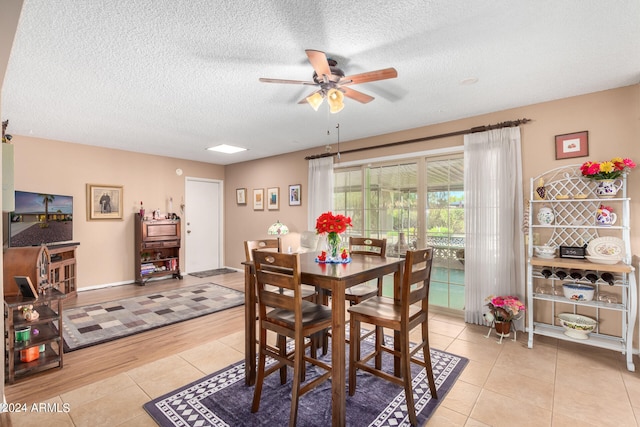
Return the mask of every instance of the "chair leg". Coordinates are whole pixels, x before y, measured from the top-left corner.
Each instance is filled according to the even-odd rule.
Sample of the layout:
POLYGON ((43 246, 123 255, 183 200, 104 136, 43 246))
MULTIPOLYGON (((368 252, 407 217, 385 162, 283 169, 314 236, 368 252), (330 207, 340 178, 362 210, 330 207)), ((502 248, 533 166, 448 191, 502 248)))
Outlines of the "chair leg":
MULTIPOLYGON (((286 358, 286 352, 287 354, 286 345, 286 336, 282 335, 278 335, 277 340, 277 346, 279 350, 280 355, 284 358, 286 358)), ((280 378, 281 386, 285 384, 287 380, 287 367, 285 364, 280 370, 280 378)))
POLYGON ((429 384, 431 395, 434 398, 438 398, 436 388, 431 359, 429 342, 428 333, 428 321, 422 322, 422 339, 425 344, 422 350, 424 359, 425 367, 429 384))
POLYGON ((300 393, 300 388, 305 369, 303 356, 305 351, 304 338, 302 337, 295 337, 294 364, 294 368, 292 390, 292 396, 290 413, 289 426, 291 427, 295 427, 296 423, 300 393))
POLYGON ((401 338, 401 347, 402 351, 401 362, 401 374, 404 384, 405 398, 407 405, 407 411, 409 415, 409 419, 412 426, 417 426, 417 419, 415 411, 415 404, 413 394, 411 368, 411 361, 408 331, 403 331, 401 338))
POLYGON ((255 383, 254 393, 251 411, 252 413, 257 412, 259 408, 264 377, 265 372, 266 356, 263 351, 262 344, 266 339, 266 331, 261 331, 259 354, 257 372, 257 377, 255 383))
POLYGON ((382 352, 381 348, 384 344, 384 328, 379 326, 375 326, 375 338, 376 342, 375 345, 376 350, 375 363, 375 368, 381 371, 382 359, 382 352))
POLYGON ((355 318, 355 316, 350 319, 350 332, 349 355, 349 376, 348 380, 349 384, 349 395, 352 396, 355 394, 356 386, 356 371, 355 362, 360 360, 360 321, 355 318))

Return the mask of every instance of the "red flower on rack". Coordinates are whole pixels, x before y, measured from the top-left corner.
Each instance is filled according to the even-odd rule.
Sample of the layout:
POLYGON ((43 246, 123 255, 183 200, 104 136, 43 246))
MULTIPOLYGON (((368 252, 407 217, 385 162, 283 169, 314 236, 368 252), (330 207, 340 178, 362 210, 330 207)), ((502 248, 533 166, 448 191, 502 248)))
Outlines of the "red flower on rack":
POLYGON ((636 164, 629 158, 615 157, 609 161, 601 162, 596 162, 588 161, 582 164, 580 168, 582 175, 587 178, 594 179, 615 179, 622 175, 622 173, 627 172, 636 167, 636 164))

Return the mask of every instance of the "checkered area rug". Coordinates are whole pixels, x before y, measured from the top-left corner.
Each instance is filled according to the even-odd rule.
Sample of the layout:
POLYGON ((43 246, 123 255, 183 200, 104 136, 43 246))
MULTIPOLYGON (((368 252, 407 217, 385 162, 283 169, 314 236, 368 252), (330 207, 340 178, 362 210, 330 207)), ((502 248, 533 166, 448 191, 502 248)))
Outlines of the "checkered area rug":
POLYGON ((66 351, 71 351, 131 335, 148 330, 191 319, 244 304, 244 293, 236 290, 212 283, 207 283, 114 301, 64 310, 63 315, 63 335, 66 351))
POLYGON ((188 274, 195 277, 202 278, 214 276, 222 274, 236 273, 237 271, 233 269, 225 268, 219 268, 221 269, 207 270, 198 272, 190 273, 188 274))
MULTIPOLYGON (((288 425, 291 397, 291 380, 294 371, 289 367, 288 382, 280 386, 279 374, 275 373, 265 379, 259 411, 255 413, 250 412, 254 387, 244 385, 244 362, 239 362, 145 404, 144 408, 161 427, 183 426, 187 427, 210 426, 284 426, 288 425)), ((346 398, 346 426, 410 426, 403 387, 358 370, 356 394, 346 398)), ((468 359, 431 348, 432 365, 438 394, 438 400, 431 397, 425 370, 416 364, 412 364, 414 397, 418 421, 418 425, 424 425, 451 388, 468 362, 468 359)), ((327 381, 300 398, 297 422, 298 426, 327 426, 332 424, 331 411, 331 382, 327 381)), ((394 360, 386 353, 383 358, 383 368, 392 373, 394 360)), ((307 371, 307 382, 319 374, 311 366, 307 371)), ((363 344, 362 351, 369 351, 374 341, 369 337, 363 344)), ((323 358, 330 363, 330 353, 323 358)), ((268 359, 268 365, 274 363, 273 359, 268 359)), ((420 350, 417 357, 423 357, 420 350)))

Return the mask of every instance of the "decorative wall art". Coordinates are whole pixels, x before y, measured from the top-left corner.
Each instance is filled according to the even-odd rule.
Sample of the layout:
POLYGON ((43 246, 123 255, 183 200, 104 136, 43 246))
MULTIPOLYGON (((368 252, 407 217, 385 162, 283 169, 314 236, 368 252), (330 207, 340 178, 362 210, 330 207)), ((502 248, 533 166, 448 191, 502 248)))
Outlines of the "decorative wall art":
POLYGON ((261 187, 260 189, 254 189, 253 192, 253 209, 256 210, 264 210, 264 191, 261 187))
POLYGON ((289 205, 292 206, 300 206, 301 204, 301 186, 302 185, 299 184, 295 185, 290 185, 289 188, 289 205))
POLYGON ((278 210, 279 208, 279 187, 276 187, 272 188, 268 188, 267 191, 267 205, 269 210, 278 210))
POLYGON ((123 219, 123 186, 87 184, 87 220, 119 219, 123 219))
POLYGON ((236 189, 236 201, 238 205, 246 205, 246 195, 247 189, 245 188, 240 188, 236 189))
POLYGON ((583 131, 574 133, 559 135, 555 135, 556 153, 556 160, 579 157, 584 157, 589 155, 588 144, 588 131, 583 131))

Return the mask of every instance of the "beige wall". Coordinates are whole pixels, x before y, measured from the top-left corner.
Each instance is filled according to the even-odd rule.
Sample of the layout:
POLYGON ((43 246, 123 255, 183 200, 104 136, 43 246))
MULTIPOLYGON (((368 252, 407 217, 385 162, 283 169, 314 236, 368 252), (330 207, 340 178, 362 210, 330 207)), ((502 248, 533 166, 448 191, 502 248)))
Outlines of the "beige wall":
MULTIPOLYGON (((17 190, 74 196, 74 241, 81 243, 77 252, 78 262, 78 288, 132 282, 134 278, 134 213, 138 211, 142 200, 148 212, 158 208, 163 212, 167 212, 169 196, 173 198, 173 210, 181 217, 180 204, 184 201, 185 177, 192 177, 224 180, 224 167, 211 164, 88 146, 16 135, 13 140, 15 147, 15 185, 17 190), (115 185, 124 185, 124 210, 123 220, 112 220, 88 221, 86 206, 86 184, 115 185), (178 167, 184 171, 180 177, 174 172, 178 167)), ((184 267, 184 247, 181 251, 184 267)))
MULTIPOLYGON (((502 111, 484 115, 340 144, 342 150, 371 146, 447 133, 479 126, 529 117, 533 121, 522 126, 522 148, 525 200, 528 196, 530 178, 550 169, 566 165, 580 164, 588 159, 602 161, 616 156, 629 157, 640 164, 640 85, 626 87, 502 111), (589 130, 589 157, 555 160, 554 135, 589 130)), ((284 246, 290 245, 297 247, 300 232, 306 229, 308 161, 304 160, 305 156, 324 152, 324 147, 312 150, 228 166, 226 170, 225 220, 225 264, 238 268, 244 257, 242 242, 246 240, 267 237, 266 231, 269 225, 278 219, 289 227, 293 234, 284 237, 284 246), (251 204, 251 193, 254 188, 262 188, 279 186, 282 196, 280 211, 253 211, 251 204), (290 207, 286 195, 288 185, 302 183, 302 206, 290 207), (235 202, 235 188, 248 188, 249 199, 247 206, 238 206, 235 202)), ((418 152, 463 144, 463 135, 442 139, 356 153, 341 156, 341 163, 401 153, 418 152)), ((640 167, 629 176, 629 192, 633 214, 631 219, 632 249, 637 254, 640 249, 640 167)))

